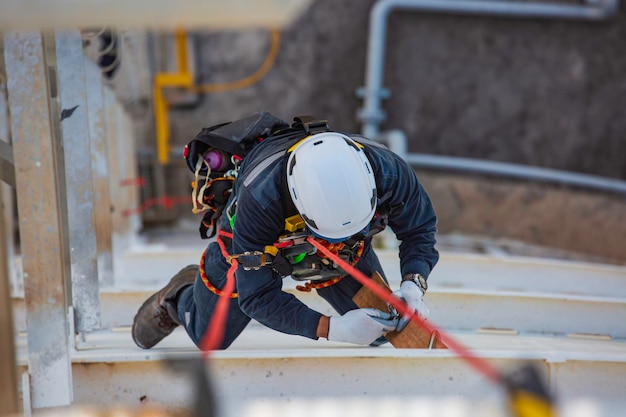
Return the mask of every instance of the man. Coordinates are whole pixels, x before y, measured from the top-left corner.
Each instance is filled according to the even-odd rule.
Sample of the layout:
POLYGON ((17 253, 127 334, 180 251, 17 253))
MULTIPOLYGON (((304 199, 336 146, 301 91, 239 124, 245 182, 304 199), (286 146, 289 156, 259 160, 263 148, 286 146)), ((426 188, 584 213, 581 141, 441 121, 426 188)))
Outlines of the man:
MULTIPOLYGON (((227 348, 244 329, 252 318, 277 331, 317 339, 321 337, 333 341, 365 345, 385 343, 384 334, 396 329, 400 320, 389 313, 373 309, 358 308, 352 299, 362 286, 358 281, 347 275, 332 261, 321 256, 301 238, 310 234, 368 276, 376 272, 384 276, 380 263, 371 246, 372 235, 389 225, 400 241, 399 253, 402 276, 401 286, 394 294, 404 299, 409 306, 425 319, 429 312, 422 298, 427 288, 426 280, 439 258, 435 248, 436 216, 431 201, 412 170, 404 160, 381 145, 359 136, 330 131, 325 123, 297 118, 291 128, 281 121, 273 126, 262 142, 255 145, 235 170, 237 175, 223 215, 222 208, 215 211, 221 233, 218 238, 228 251, 227 256, 235 256, 241 264, 236 271, 236 298, 230 298, 221 350, 227 348), (308 307, 291 294, 282 291, 283 276, 305 281, 340 314, 329 318, 308 307), (223 231, 232 232, 232 240, 223 231)), ((226 281, 229 265, 217 242, 211 242, 203 255, 200 266, 191 265, 183 269, 161 290, 153 295, 140 308, 133 323, 132 338, 139 347, 150 348, 172 332, 177 325, 182 325, 196 345, 200 345, 226 281)), ((201 166, 216 163, 203 148, 202 158, 198 157, 189 166, 195 165, 197 178, 201 166)), ((213 195, 203 200, 210 203, 215 200, 213 195)))

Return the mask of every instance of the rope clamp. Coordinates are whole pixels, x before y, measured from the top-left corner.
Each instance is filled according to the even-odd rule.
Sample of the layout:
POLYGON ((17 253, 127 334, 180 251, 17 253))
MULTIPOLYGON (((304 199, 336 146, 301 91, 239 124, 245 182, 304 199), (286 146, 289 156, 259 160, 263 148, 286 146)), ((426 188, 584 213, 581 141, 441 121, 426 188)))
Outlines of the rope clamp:
POLYGON ((243 268, 243 269, 247 271, 252 270, 258 270, 262 267, 266 265, 271 263, 272 257, 264 252, 258 251, 247 251, 240 254, 232 255, 227 258, 227 261, 230 265, 232 261, 235 258, 243 268))

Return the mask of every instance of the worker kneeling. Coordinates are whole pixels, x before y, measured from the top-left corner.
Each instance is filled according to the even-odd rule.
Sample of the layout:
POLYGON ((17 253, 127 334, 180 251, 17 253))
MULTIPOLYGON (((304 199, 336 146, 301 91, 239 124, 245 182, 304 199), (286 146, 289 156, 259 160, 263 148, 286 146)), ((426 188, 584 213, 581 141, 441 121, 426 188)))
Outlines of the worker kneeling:
POLYGON ((378 345, 385 342, 384 333, 398 329, 398 324, 405 321, 387 311, 358 307, 352 299, 362 286, 331 259, 319 253, 307 240, 313 238, 337 256, 368 276, 377 272, 384 276, 380 262, 372 247, 372 236, 389 225, 401 243, 399 249, 402 283, 395 293, 424 319, 429 313, 423 299, 427 287, 426 280, 439 258, 435 247, 436 215, 430 200, 410 166, 400 157, 381 145, 358 135, 330 131, 325 121, 297 117, 291 126, 267 113, 260 112, 239 121, 202 130, 186 149, 187 163, 195 175, 193 205, 206 211, 200 231, 204 235, 212 225, 217 231, 217 241, 210 242, 197 265, 189 265, 176 274, 164 288, 150 297, 140 308, 134 320, 132 338, 140 348, 151 348, 172 332, 178 325, 182 325, 196 345, 200 346, 221 295, 231 265, 236 258, 236 292, 230 296, 224 334, 218 348, 225 349, 238 337, 252 318, 276 331, 311 338, 365 345, 378 345), (338 312, 337 316, 328 317, 310 308, 293 295, 281 290, 285 276, 303 282, 302 290, 314 289, 338 312), (215 148, 221 137, 233 137, 233 131, 243 138, 236 149, 215 148))

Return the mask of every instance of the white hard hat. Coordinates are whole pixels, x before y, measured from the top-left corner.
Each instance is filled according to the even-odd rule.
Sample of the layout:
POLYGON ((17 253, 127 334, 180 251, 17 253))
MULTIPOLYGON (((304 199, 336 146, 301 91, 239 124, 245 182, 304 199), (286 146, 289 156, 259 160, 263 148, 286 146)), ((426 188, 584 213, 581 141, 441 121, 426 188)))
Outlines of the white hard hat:
POLYGON ((332 242, 344 240, 366 228, 375 214, 377 199, 375 180, 371 166, 362 147, 347 136, 334 132, 324 132, 307 137, 292 147, 287 166, 287 178, 290 195, 296 208, 311 231, 318 236, 332 242))

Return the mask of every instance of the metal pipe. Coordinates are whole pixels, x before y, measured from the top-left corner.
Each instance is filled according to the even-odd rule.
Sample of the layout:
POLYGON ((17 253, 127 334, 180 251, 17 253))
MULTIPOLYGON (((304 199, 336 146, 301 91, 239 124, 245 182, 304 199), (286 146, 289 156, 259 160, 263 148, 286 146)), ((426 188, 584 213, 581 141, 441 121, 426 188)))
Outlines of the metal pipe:
POLYGON ((493 176, 501 176, 518 179, 561 184, 569 186, 588 188, 611 192, 626 194, 626 181, 590 175, 552 169, 509 163, 458 157, 424 154, 406 153, 408 141, 403 131, 396 129, 379 133, 377 139, 386 144, 389 149, 401 156, 414 168, 420 168, 467 172, 493 176))
POLYGON ((564 171, 506 163, 465 158, 422 154, 409 154, 404 157, 408 163, 417 168, 422 168, 450 170, 509 177, 530 180, 555 183, 619 193, 626 195, 626 181, 564 171))
POLYGON ((413 167, 473 172, 481 174, 498 175, 522 179, 557 183, 621 193, 626 193, 626 181, 549 169, 497 162, 464 158, 419 154, 407 154, 407 144, 406 135, 400 130, 380 132, 379 126, 385 119, 386 115, 381 106, 381 100, 390 94, 382 85, 386 35, 388 17, 394 9, 408 9, 426 12, 443 13, 461 13, 473 15, 495 15, 516 18, 549 18, 595 20, 607 19, 615 15, 619 5, 619 0, 609 0, 589 1, 587 5, 578 5, 471 0, 380 0, 374 6, 370 14, 370 27, 366 68, 366 86, 357 92, 364 100, 364 106, 359 112, 358 117, 363 122, 362 135, 385 142, 394 151, 405 158, 413 167))
POLYGON ((364 136, 374 139, 379 135, 379 124, 384 121, 386 116, 381 106, 381 99, 389 94, 382 86, 387 22, 390 12, 397 9, 407 9, 435 13, 458 13, 474 15, 494 15, 515 18, 547 18, 593 20, 603 20, 609 18, 615 14, 618 8, 619 0, 601 0, 590 2, 586 5, 553 4, 545 3, 494 1, 472 0, 380 0, 374 6, 370 14, 370 28, 368 42, 368 53, 366 65, 366 85, 356 93, 364 98, 364 107, 358 111, 358 117, 363 123, 362 132, 364 136))

